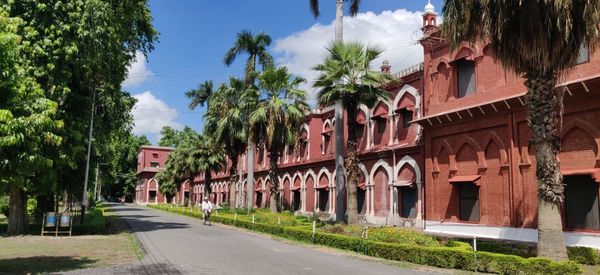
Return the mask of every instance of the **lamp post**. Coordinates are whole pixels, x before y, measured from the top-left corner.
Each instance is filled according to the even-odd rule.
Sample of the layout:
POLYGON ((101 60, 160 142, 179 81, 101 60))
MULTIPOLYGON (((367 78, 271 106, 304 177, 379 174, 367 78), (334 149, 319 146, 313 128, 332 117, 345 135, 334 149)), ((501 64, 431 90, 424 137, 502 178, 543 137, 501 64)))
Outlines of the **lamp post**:
POLYGON ((88 206, 87 185, 88 185, 89 171, 91 151, 91 147, 93 135, 94 116, 95 110, 96 91, 94 90, 93 94, 92 107, 91 117, 89 129, 88 141, 87 156, 84 182, 82 199, 81 206, 81 216, 80 223, 84 225, 85 213, 86 207, 88 206))

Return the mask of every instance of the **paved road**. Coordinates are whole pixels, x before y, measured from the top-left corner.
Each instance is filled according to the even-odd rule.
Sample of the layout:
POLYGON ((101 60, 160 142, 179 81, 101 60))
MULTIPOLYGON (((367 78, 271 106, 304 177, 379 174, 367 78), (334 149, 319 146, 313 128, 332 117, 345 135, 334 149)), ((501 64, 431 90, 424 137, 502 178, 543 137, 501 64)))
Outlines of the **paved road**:
POLYGON ((110 269, 79 271, 83 274, 345 274, 426 274, 420 271, 406 270, 392 266, 321 249, 316 249, 274 240, 264 236, 219 225, 205 226, 198 220, 192 218, 143 207, 119 206, 113 207, 127 222, 142 244, 147 256, 139 263, 110 269))

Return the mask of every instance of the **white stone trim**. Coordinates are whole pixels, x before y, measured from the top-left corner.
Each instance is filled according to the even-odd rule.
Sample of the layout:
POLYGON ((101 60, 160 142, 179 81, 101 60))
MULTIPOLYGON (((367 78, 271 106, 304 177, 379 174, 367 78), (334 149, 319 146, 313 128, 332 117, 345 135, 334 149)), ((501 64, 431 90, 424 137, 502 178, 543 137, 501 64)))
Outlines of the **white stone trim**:
MULTIPOLYGON (((537 229, 527 228, 501 227, 488 226, 469 224, 453 223, 434 221, 425 221, 425 232, 432 234, 470 238, 475 237, 491 239, 507 240, 536 243, 538 238, 538 233, 537 229)), ((600 249, 600 234, 573 232, 562 232, 567 246, 582 246, 600 249)))

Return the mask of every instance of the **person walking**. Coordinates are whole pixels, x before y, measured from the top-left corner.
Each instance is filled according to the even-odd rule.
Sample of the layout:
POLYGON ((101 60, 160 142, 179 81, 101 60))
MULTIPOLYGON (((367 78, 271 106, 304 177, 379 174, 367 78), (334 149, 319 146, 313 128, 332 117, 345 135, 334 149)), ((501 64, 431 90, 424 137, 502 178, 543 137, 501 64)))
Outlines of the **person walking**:
POLYGON ((202 201, 202 206, 204 221, 204 226, 208 222, 209 225, 211 225, 210 217, 212 210, 212 204, 208 198, 208 197, 209 196, 205 197, 203 203, 202 201))

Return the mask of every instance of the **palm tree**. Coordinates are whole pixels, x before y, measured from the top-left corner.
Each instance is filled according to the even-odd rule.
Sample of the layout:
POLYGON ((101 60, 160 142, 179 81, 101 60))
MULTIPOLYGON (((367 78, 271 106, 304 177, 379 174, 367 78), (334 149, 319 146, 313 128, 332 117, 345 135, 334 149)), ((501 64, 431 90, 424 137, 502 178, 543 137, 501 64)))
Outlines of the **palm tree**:
POLYGON ((593 48, 600 31, 600 1, 466 1, 446 0, 443 7, 444 21, 443 31, 454 49, 463 41, 471 41, 475 39, 484 39, 489 42, 497 57, 505 67, 523 75, 528 92, 525 96, 529 127, 532 131, 532 141, 535 147, 536 157, 536 172, 538 187, 538 256, 559 260, 568 258, 563 237, 560 211, 564 198, 564 188, 557 158, 560 142, 557 109, 562 102, 556 91, 557 79, 575 65, 581 46, 589 44, 593 48))
MULTIPOLYGON (((204 197, 209 197, 211 192, 210 184, 211 184, 212 173, 215 173, 223 169, 225 162, 225 154, 223 148, 219 143, 219 142, 209 135, 204 134, 199 137, 198 146, 196 157, 200 160, 198 161, 199 165, 198 170, 204 172, 204 197)), ((205 133, 207 132, 205 127, 205 133)))
POLYGON ((258 76, 258 86, 260 93, 259 100, 255 110, 250 115, 249 121, 254 133, 259 141, 265 145, 269 154, 269 160, 270 166, 268 175, 270 179, 270 208, 272 212, 278 212, 280 208, 279 196, 278 166, 277 162, 283 151, 286 145, 293 147, 295 144, 299 127, 305 117, 305 113, 309 109, 306 92, 296 88, 302 83, 306 81, 302 78, 291 75, 284 66, 280 68, 269 68, 258 76))
POLYGON ((174 168, 175 159, 179 157, 177 156, 175 151, 171 153, 166 161, 162 171, 161 171, 156 175, 156 179, 159 184, 159 188, 160 192, 166 196, 168 202, 171 202, 172 197, 176 194, 179 188, 180 179, 174 168))
POLYGON ((239 56, 246 53, 248 57, 246 64, 245 73, 245 81, 247 86, 253 83, 254 81, 257 63, 262 66, 263 71, 269 67, 273 66, 273 57, 268 53, 267 48, 271 43, 272 39, 268 34, 261 32, 255 35, 248 30, 242 30, 237 35, 237 37, 233 47, 226 52, 223 63, 229 67, 235 60, 239 56))
MULTIPOLYGON (((343 165, 344 135, 344 131, 343 124, 344 114, 341 102, 335 102, 335 119, 338 123, 335 124, 335 153, 336 175, 342 175, 344 171, 343 165)), ((336 0, 335 40, 337 42, 343 42, 343 27, 344 3, 349 3, 350 9, 350 16, 354 17, 358 12, 360 4, 360 0, 336 0)), ((338 176, 336 179, 336 221, 340 221, 344 220, 344 214, 345 210, 343 205, 344 183, 343 177, 338 176)), ((313 15, 316 19, 320 15, 319 8, 319 0, 310 0, 310 8, 313 15)))
POLYGON ((243 80, 231 77, 228 84, 222 84, 219 89, 214 95, 215 105, 210 109, 205 117, 207 128, 216 141, 217 140, 224 146, 226 154, 231 161, 232 164, 229 171, 230 177, 230 207, 236 208, 236 190, 235 186, 238 181, 239 176, 237 172, 238 157, 244 152, 247 144, 247 118, 244 106, 244 97, 245 85, 243 80))
MULTIPOLYGON (((191 187, 195 176, 200 170, 201 161, 199 153, 200 153, 199 142, 199 136, 195 137, 184 140, 182 144, 176 148, 174 152, 173 162, 173 172, 176 178, 180 179, 177 190, 178 189, 179 191, 181 187, 181 183, 187 179, 191 187)), ((192 205, 191 196, 188 201, 188 205, 191 206, 192 205)), ((182 204, 186 201, 182 198, 182 204)))
MULTIPOLYGON (((245 86, 248 88, 254 85, 256 75, 256 68, 257 64, 261 65, 263 70, 273 66, 273 57, 268 53, 267 48, 271 43, 271 38, 268 34, 261 32, 255 35, 251 32, 247 30, 243 30, 238 33, 234 46, 227 51, 224 58, 225 65, 230 66, 235 60, 239 56, 247 53, 248 57, 246 64, 245 75, 245 86)), ((252 191, 254 180, 254 144, 248 139, 247 146, 247 166, 248 170, 247 179, 247 204, 250 209, 252 206, 252 191)))
POLYGON ((208 80, 201 84, 200 84, 198 88, 187 91, 185 95, 191 100, 188 107, 191 111, 199 106, 203 106, 206 102, 207 108, 208 108, 210 104, 210 98, 213 93, 213 81, 208 80))
MULTIPOLYGON (((357 42, 352 43, 334 42, 327 48, 328 54, 322 64, 318 65, 313 69, 320 72, 313 86, 319 89, 318 101, 321 106, 325 106, 337 101, 341 102, 348 114, 347 126, 348 130, 348 139, 346 147, 347 153, 345 160, 346 170, 348 178, 348 196, 347 205, 348 223, 353 224, 358 223, 357 197, 356 190, 360 172, 358 166, 359 162, 356 142, 357 116, 359 107, 362 103, 370 108, 380 99, 387 99, 389 95, 381 86, 391 80, 390 75, 377 71, 371 71, 369 64, 383 52, 379 47, 366 46, 357 42)), ((341 174, 336 178, 342 178, 341 174)))

